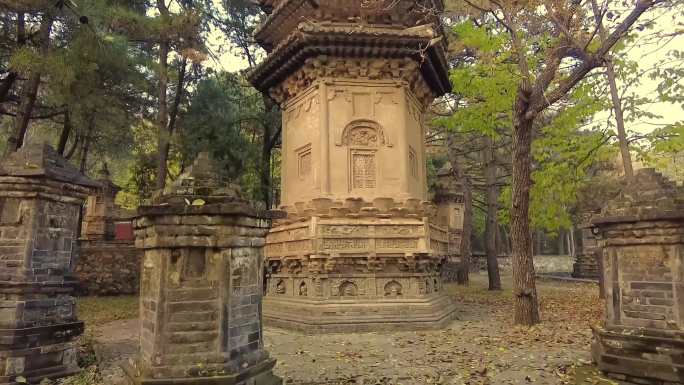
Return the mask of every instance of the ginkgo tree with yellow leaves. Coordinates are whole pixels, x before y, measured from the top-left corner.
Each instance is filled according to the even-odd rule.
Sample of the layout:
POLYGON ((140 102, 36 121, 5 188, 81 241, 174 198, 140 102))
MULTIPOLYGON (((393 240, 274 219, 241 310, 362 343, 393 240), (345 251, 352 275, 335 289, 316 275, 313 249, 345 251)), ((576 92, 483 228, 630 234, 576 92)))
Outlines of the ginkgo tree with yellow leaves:
POLYGON ((515 63, 519 77, 516 84, 511 117, 512 135, 512 175, 510 219, 511 223, 515 312, 514 318, 517 324, 532 325, 540 321, 539 306, 532 255, 532 240, 530 224, 530 193, 532 188, 533 138, 539 123, 553 113, 551 109, 566 100, 582 80, 593 71, 604 66, 615 45, 637 26, 642 17, 655 9, 680 5, 680 1, 648 0, 620 3, 607 0, 594 7, 590 1, 575 0, 571 1, 548 0, 544 1, 464 0, 469 12, 490 17, 510 39, 511 60, 515 63), (608 11, 616 14, 615 21, 603 26, 604 34, 599 31, 608 11), (617 12, 618 7, 624 11, 617 12))

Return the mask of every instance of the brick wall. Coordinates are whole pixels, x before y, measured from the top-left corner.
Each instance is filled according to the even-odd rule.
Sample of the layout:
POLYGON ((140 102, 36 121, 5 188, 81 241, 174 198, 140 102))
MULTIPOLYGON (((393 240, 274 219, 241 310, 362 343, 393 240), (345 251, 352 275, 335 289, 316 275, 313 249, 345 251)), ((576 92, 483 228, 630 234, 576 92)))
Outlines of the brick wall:
POLYGON ((142 252, 134 247, 133 241, 81 241, 79 255, 75 268, 75 273, 79 281, 77 295, 97 295, 101 296, 110 295, 134 295, 139 293, 140 270, 142 252))

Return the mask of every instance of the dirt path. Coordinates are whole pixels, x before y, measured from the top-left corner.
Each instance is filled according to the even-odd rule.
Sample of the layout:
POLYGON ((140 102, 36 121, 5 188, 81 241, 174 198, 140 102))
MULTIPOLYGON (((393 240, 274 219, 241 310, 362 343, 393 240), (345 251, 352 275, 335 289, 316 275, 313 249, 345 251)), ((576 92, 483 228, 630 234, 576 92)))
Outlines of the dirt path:
MULTIPOLYGON (((526 384, 596 383, 594 378, 584 382, 576 382, 568 375, 574 365, 588 363, 591 334, 588 324, 600 314, 595 308, 599 306, 595 286, 563 283, 540 283, 544 323, 531 329, 514 327, 510 318, 510 293, 491 294, 478 288, 484 283, 482 276, 475 276, 470 289, 450 288, 459 301, 459 317, 445 330, 431 332, 373 333, 364 334, 308 336, 274 328, 264 328, 266 349, 279 361, 275 371, 288 384, 402 384, 406 385, 427 384, 526 384)), ((117 365, 134 356, 137 349, 137 320, 125 320, 105 324, 94 333, 96 351, 101 361, 100 368, 108 379, 107 384, 116 384, 117 377, 123 375, 117 365)))

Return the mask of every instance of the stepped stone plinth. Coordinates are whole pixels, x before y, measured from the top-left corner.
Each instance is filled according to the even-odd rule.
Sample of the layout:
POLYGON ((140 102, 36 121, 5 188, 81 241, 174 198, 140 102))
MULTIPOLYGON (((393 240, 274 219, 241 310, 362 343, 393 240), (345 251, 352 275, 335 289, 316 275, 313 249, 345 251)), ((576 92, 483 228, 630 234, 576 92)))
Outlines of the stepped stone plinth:
POLYGON ((0 384, 37 383, 44 378, 56 378, 78 373, 78 344, 76 340, 83 331, 84 323, 78 320, 73 292, 76 282, 73 273, 79 229, 80 212, 85 199, 96 186, 47 145, 28 145, 0 161, 0 295, 2 299, 0 306, 0 384))
POLYGON ((603 279, 605 284, 605 324, 594 329, 593 355, 600 369, 615 379, 628 383, 655 385, 683 384, 684 378, 684 190, 650 169, 637 171, 635 177, 629 181, 617 198, 609 202, 600 215, 591 220, 600 238, 599 246, 602 250, 603 279))
POLYGON ((460 251, 462 236, 464 217, 464 200, 462 186, 453 176, 451 163, 447 162, 442 169, 438 170, 433 200, 437 206, 437 213, 440 218, 440 223, 446 223, 448 227, 448 256, 442 267, 441 275, 444 282, 456 282, 458 278, 458 268, 461 261, 461 251, 460 251))
POLYGON ((142 270, 140 308, 140 354, 137 362, 126 369, 134 384, 235 385, 279 385, 282 381, 271 373, 275 362, 264 349, 261 318, 263 249, 273 213, 264 211, 239 198, 235 189, 223 183, 207 155, 201 155, 189 171, 153 200, 152 205, 140 207, 135 224, 136 246, 144 251, 142 270))
POLYGON ((582 247, 578 250, 573 267, 573 271, 572 276, 576 278, 591 279, 598 279, 602 274, 599 262, 599 258, 601 258, 601 252, 596 237, 593 233, 591 222, 591 217, 599 213, 593 212, 584 214, 584 219, 579 227, 581 231, 582 247))
POLYGON ((258 41, 270 54, 250 75, 250 82, 280 104, 283 116, 281 205, 289 217, 276 223, 267 239, 268 291, 264 301, 264 318, 270 324, 310 332, 331 332, 434 328, 446 325, 454 316, 454 306, 441 289, 440 271, 448 253, 449 230, 445 219, 437 214, 436 207, 428 202, 424 113, 432 101, 450 90, 444 40, 438 17, 444 5, 439 1, 263 0, 259 4, 269 15, 255 35, 258 41))

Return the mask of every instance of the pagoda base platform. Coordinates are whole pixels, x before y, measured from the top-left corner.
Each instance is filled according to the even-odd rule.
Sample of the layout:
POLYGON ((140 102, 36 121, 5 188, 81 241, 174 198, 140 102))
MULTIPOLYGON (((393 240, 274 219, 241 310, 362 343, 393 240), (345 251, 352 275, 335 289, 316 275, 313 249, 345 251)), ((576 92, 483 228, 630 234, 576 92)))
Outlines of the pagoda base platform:
POLYGON ((390 331, 405 331, 441 329, 447 327, 456 316, 456 305, 447 295, 436 294, 428 297, 412 299, 366 299, 351 301, 339 300, 314 301, 289 298, 267 298, 264 302, 264 320, 267 325, 309 334, 336 333, 356 333, 390 331))
POLYGON ((663 330, 626 328, 614 327, 605 329, 597 327, 594 330, 594 342, 592 346, 592 355, 600 370, 608 376, 622 384, 667 385, 684 384, 684 335, 680 332, 674 332, 670 333, 663 330))
POLYGON ((273 374, 272 370, 276 362, 274 359, 269 359, 246 370, 240 373, 224 375, 218 375, 206 377, 160 378, 155 378, 140 376, 136 368, 128 364, 122 366, 126 374, 129 385, 282 385, 282 379, 273 374))

